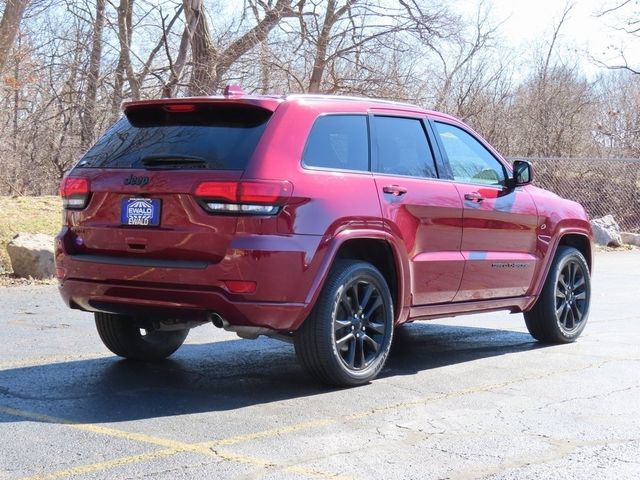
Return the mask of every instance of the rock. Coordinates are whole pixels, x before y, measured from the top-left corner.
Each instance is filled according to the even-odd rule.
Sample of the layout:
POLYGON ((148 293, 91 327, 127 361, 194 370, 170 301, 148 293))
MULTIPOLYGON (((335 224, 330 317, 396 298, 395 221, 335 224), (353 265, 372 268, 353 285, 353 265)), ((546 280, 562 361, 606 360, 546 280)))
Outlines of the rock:
POLYGON ((35 279, 51 278, 55 273, 54 256, 54 237, 42 234, 18 233, 7 246, 7 250, 10 258, 13 271, 15 276, 25 278, 31 277, 35 279))
POLYGON ((640 233, 621 232, 621 238, 623 243, 626 244, 631 245, 640 246, 640 233))
POLYGON ((621 231, 619 226, 612 215, 607 215, 603 217, 591 220, 595 243, 601 245, 613 247, 620 247, 622 244, 621 231))

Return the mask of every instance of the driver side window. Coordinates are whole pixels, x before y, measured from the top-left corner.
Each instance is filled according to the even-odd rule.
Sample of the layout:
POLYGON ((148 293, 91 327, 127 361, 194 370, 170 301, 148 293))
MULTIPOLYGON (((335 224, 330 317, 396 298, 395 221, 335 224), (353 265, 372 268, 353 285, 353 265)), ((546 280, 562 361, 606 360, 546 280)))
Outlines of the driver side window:
POLYGON ((492 185, 504 185, 507 175, 505 168, 483 145, 467 132, 455 126, 439 122, 433 122, 440 138, 450 165, 454 179, 459 182, 492 185))

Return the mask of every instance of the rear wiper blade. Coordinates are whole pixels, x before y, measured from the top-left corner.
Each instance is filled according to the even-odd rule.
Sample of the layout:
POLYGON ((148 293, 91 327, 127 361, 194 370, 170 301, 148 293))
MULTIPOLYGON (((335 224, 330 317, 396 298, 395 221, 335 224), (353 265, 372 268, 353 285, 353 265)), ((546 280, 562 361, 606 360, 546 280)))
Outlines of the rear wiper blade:
POLYGON ((158 154, 154 155, 148 155, 141 158, 141 162, 143 166, 149 169, 158 168, 202 168, 207 165, 207 161, 203 157, 179 154, 158 154))

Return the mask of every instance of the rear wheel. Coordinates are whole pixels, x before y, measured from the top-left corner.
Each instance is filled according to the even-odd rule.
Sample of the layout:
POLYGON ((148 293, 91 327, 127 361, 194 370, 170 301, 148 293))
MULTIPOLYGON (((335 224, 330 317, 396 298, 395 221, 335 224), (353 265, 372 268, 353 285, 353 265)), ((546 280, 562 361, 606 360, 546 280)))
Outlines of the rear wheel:
POLYGON ((340 386, 352 386, 364 384, 375 378, 384 366, 390 349, 393 335, 393 308, 392 299, 385 279, 375 267, 368 263, 352 260, 339 260, 333 267, 312 312, 294 336, 294 342, 297 355, 303 364, 312 374, 325 383, 340 386))
POLYGON ((547 343, 567 343, 575 341, 585 328, 588 315, 590 299, 590 278, 588 266, 583 256, 576 248, 561 246, 558 250, 551 266, 540 296, 532 309, 524 314, 526 325, 531 335, 539 341, 547 343))
POLYGON ((116 355, 133 360, 146 361, 157 361, 166 358, 176 351, 184 342, 190 329, 171 331, 147 330, 142 328, 130 317, 105 313, 95 313, 95 322, 98 333, 105 346, 116 355))

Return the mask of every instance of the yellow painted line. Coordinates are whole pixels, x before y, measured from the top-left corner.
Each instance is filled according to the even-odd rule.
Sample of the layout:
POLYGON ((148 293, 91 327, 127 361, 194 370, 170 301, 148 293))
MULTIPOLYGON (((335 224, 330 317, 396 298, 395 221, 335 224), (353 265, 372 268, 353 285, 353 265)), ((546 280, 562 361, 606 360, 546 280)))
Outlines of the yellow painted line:
MULTIPOLYGON (((621 360, 608 360, 595 364, 590 364, 583 367, 564 369, 549 373, 543 373, 441 394, 432 394, 408 401, 395 403, 350 414, 309 421, 282 427, 230 437, 213 441, 197 443, 186 443, 153 436, 95 425, 83 424, 64 419, 7 407, 0 406, 0 413, 42 422, 65 425, 75 429, 118 438, 166 447, 166 450, 82 466, 76 469, 87 469, 92 472, 116 467, 124 464, 141 462, 154 459, 154 455, 169 456, 183 452, 191 452, 211 456, 232 462, 257 466, 267 469, 288 472, 313 478, 332 478, 343 480, 351 478, 334 473, 317 470, 295 465, 285 465, 258 458, 217 449, 216 447, 232 445, 259 439, 276 437, 281 435, 319 428, 341 422, 362 419, 381 413, 411 408, 430 402, 460 397, 476 393, 487 392, 519 383, 570 373, 574 373, 621 360)), ((75 473, 73 468, 65 471, 49 473, 55 477, 40 477, 43 478, 60 478, 77 475, 85 472, 75 473)))
POLYGON ((367 418, 377 414, 411 408, 431 402, 466 396, 476 393, 485 393, 519 383, 551 377, 568 373, 573 373, 586 370, 595 366, 600 366, 617 360, 607 360, 597 364, 590 364, 583 367, 560 370, 553 372, 533 375, 491 384, 487 384, 447 393, 433 394, 402 402, 375 407, 371 409, 344 415, 324 418, 257 432, 249 433, 212 441, 202 442, 196 445, 211 448, 218 446, 228 446, 265 438, 270 438, 292 433, 319 428, 336 424, 342 422, 367 418))
POLYGON ((254 440, 265 438, 271 438, 301 431, 313 429, 335 424, 341 417, 335 418, 327 418, 305 422, 277 428, 245 434, 218 440, 200 443, 199 445, 211 448, 218 446, 225 446, 248 442, 254 440))
POLYGON ((54 480, 92 473, 111 469, 130 464, 160 459, 176 454, 178 451, 174 449, 165 449, 142 454, 119 458, 117 459, 80 466, 48 473, 40 474, 23 478, 22 480, 54 480))
POLYGON ((70 420, 8 407, 0 406, 0 413, 4 413, 11 416, 47 423, 64 425, 77 430, 89 432, 102 435, 150 444, 183 451, 186 450, 195 450, 190 444, 134 432, 129 432, 112 428, 89 424, 78 423, 70 420))
POLYGON ((4 370, 23 367, 34 367, 43 365, 61 363, 73 361, 92 360, 102 358, 106 358, 105 354, 95 353, 90 353, 85 355, 59 355, 43 356, 11 361, 0 362, 0 370, 4 370))
POLYGON ((44 474, 44 476, 28 478, 63 478, 91 472, 114 468, 122 465, 141 462, 185 452, 190 452, 210 456, 237 463, 247 464, 277 471, 283 471, 314 478, 329 478, 341 480, 351 480, 352 477, 342 476, 338 474, 304 467, 297 465, 284 465, 264 459, 221 450, 217 450, 205 445, 196 443, 192 444, 144 434, 119 430, 113 428, 74 422, 70 420, 4 406, 0 406, 0 413, 20 418, 47 423, 63 425, 77 430, 159 446, 166 447, 166 450, 117 459, 44 474))

